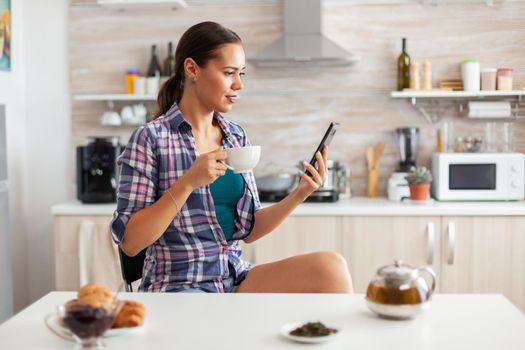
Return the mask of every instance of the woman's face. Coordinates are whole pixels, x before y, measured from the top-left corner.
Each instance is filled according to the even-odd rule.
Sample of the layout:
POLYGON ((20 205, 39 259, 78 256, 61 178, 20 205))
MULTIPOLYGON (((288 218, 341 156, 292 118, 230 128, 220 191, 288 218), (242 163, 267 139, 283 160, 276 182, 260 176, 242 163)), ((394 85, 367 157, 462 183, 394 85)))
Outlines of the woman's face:
POLYGON ((240 92, 243 88, 243 84, 240 78, 244 75, 245 65, 245 56, 243 48, 241 44, 226 44, 219 47, 216 52, 217 57, 209 61, 205 67, 199 67, 196 72, 195 77, 196 93, 199 99, 205 106, 211 110, 223 113, 230 111, 236 102, 240 92))

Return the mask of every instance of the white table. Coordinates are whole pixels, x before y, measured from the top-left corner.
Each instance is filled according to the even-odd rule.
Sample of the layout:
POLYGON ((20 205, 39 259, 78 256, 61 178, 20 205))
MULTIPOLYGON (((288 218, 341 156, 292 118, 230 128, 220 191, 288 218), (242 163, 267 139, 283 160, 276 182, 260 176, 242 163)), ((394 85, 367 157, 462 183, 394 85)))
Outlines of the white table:
MULTIPOLYGON (((287 294, 147 294, 121 294, 121 299, 133 299, 143 302, 147 309, 146 325, 139 333, 105 339, 108 349, 250 349, 310 349, 314 348, 331 349, 392 349, 415 350, 430 349, 525 350, 525 315, 501 295, 435 295, 430 311, 416 319, 405 321, 386 320, 374 316, 367 308, 362 295, 287 294), (318 320, 341 329, 341 335, 334 341, 318 345, 293 343, 279 336, 279 329, 283 324, 294 321, 304 322, 318 320)), ((74 344, 56 336, 47 329, 43 320, 45 315, 54 311, 56 305, 73 298, 75 294, 70 292, 51 292, 0 326, 0 349, 72 349, 74 344)))

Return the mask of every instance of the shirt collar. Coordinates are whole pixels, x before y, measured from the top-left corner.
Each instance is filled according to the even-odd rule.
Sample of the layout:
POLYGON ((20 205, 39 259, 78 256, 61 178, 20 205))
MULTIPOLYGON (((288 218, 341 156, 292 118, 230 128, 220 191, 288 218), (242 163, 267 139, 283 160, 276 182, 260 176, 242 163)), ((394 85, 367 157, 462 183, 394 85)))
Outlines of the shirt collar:
MULTIPOLYGON (((174 103, 170 109, 165 114, 165 116, 169 121, 171 125, 172 129, 177 130, 181 127, 183 127, 187 130, 191 130, 191 126, 188 122, 184 117, 177 104, 178 103, 174 103)), ((236 127, 230 122, 223 117, 219 112, 214 112, 214 119, 215 119, 225 135, 229 138, 232 134, 240 138, 244 136, 240 128, 236 127)))

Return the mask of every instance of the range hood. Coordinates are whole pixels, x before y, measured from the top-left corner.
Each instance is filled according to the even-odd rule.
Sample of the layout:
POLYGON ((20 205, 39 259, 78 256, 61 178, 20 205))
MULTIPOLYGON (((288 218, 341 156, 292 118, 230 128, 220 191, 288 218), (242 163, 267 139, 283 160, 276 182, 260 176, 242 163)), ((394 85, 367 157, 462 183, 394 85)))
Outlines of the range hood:
POLYGON ((299 63, 308 63, 316 65, 329 66, 347 66, 356 62, 358 58, 331 40, 325 37, 321 32, 322 21, 321 14, 322 13, 321 4, 322 0, 283 0, 284 8, 284 35, 254 56, 248 59, 256 65, 265 67, 284 66, 295 66, 299 63))

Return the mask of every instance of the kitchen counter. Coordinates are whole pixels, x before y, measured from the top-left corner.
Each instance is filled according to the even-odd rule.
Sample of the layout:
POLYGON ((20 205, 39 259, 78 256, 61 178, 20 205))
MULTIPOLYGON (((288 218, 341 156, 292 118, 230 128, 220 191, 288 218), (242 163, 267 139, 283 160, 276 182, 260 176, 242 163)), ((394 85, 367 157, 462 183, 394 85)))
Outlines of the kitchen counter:
MULTIPOLYGON (((342 199, 335 203, 303 203, 291 214, 295 216, 525 216, 525 201, 505 202, 441 202, 435 201, 428 204, 416 204, 390 201, 385 198, 372 199, 364 197, 357 197, 349 199, 342 199)), ((65 215, 74 216, 81 215, 104 216, 112 216, 116 207, 116 203, 104 204, 83 204, 78 201, 72 201, 52 206, 51 211, 52 215, 65 215)), ((274 203, 262 203, 263 208, 274 203)))

